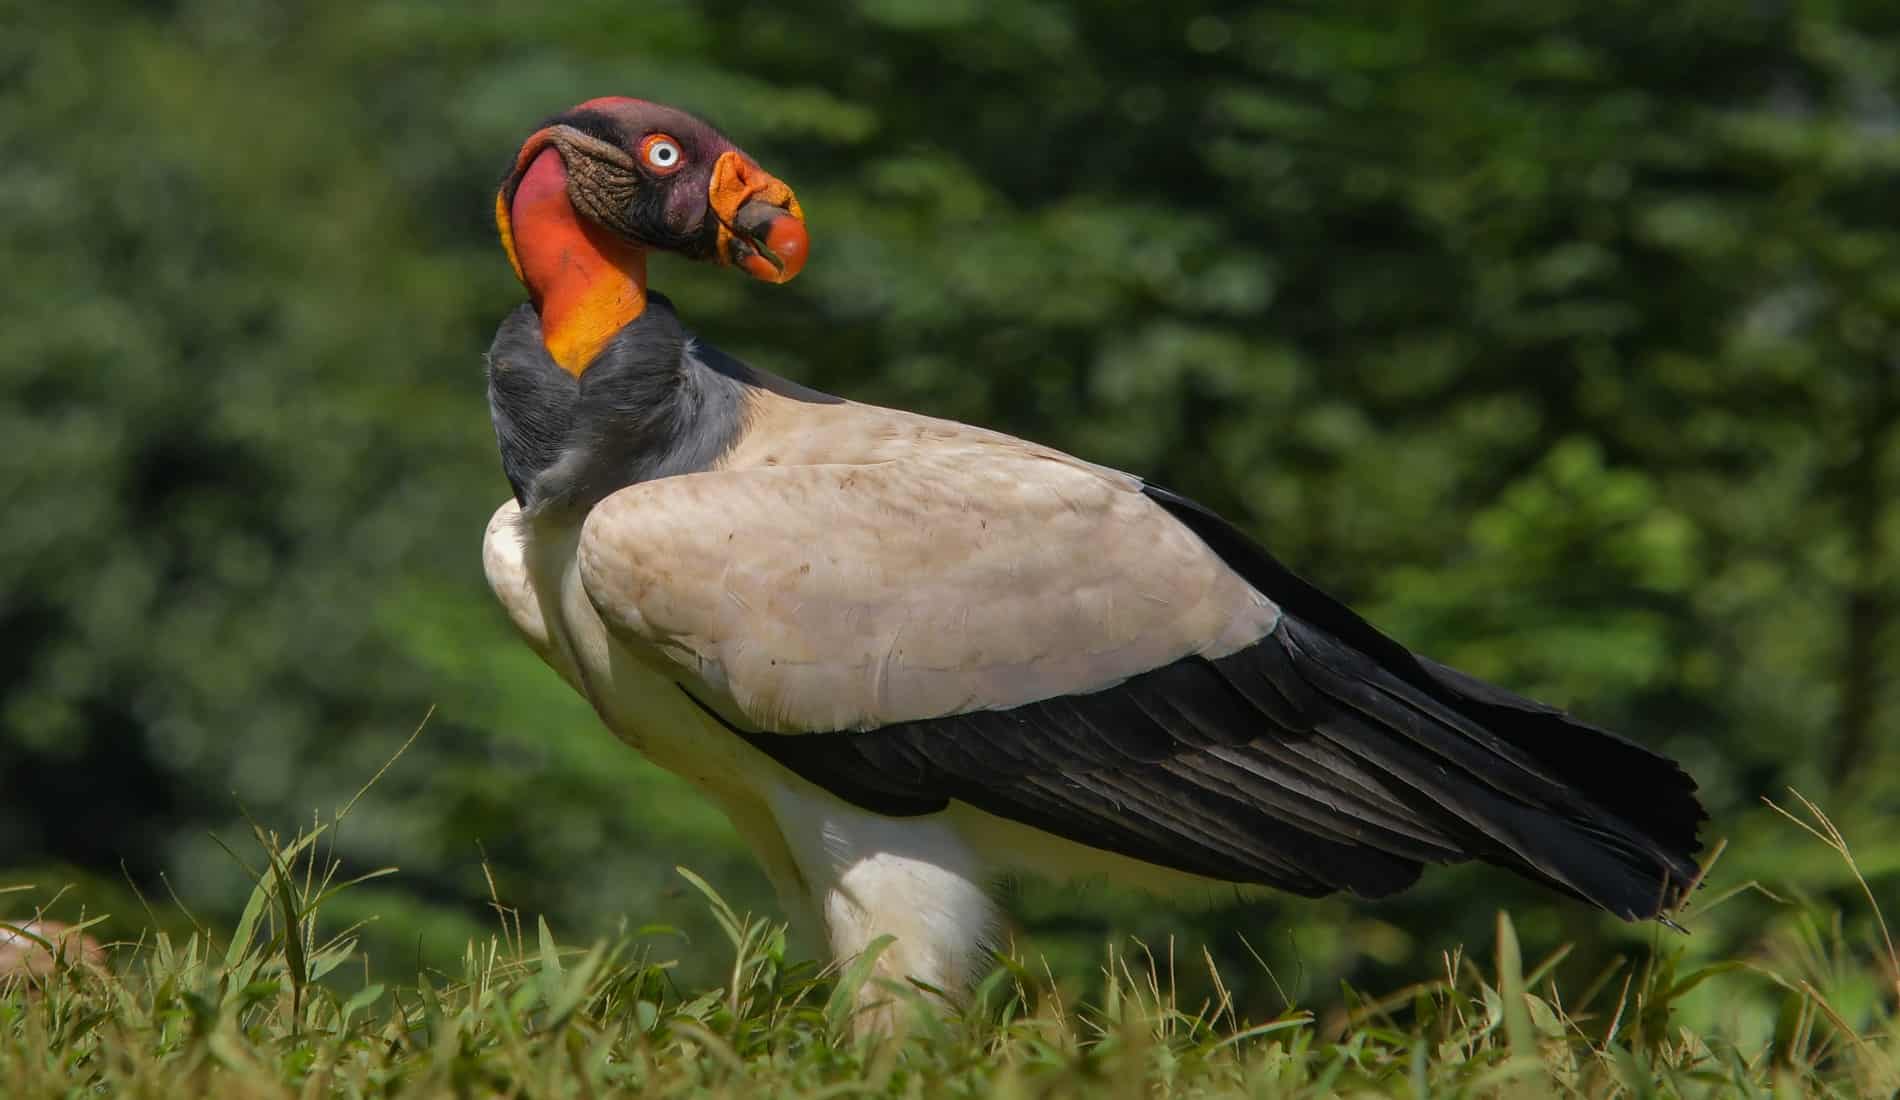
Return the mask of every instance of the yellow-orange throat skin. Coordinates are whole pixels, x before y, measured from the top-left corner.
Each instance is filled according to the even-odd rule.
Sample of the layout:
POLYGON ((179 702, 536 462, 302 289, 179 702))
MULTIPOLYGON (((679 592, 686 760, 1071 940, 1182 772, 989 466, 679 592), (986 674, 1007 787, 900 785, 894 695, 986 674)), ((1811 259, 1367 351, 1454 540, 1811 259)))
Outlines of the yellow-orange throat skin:
POLYGON ((497 198, 496 218, 503 245, 519 278, 529 290, 540 320, 544 345, 557 364, 577 378, 620 329, 642 314, 646 305, 646 252, 583 218, 573 207, 567 192, 567 174, 559 150, 532 137, 522 150, 521 161, 529 162, 510 200, 505 191, 497 198))

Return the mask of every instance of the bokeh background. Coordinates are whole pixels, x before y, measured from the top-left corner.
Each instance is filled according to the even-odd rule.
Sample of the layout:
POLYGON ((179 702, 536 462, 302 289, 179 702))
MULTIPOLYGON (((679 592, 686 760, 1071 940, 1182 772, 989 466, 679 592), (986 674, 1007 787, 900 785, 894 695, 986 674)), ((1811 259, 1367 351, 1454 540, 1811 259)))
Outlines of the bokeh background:
MULTIPOLYGON (((342 806, 435 707, 417 743, 362 800, 335 836, 346 870, 402 869, 340 897, 325 913, 365 920, 373 964, 400 977, 493 930, 484 860, 503 899, 576 941, 660 922, 686 982, 716 978, 724 949, 674 864, 693 866, 743 908, 770 909, 769 891, 716 812, 619 745, 511 635, 479 576, 483 522, 505 495, 484 405, 481 356, 494 325, 523 296, 491 235, 492 190, 520 140, 542 117, 596 94, 639 94, 701 111, 797 190, 811 218, 815 258, 789 288, 665 259, 652 277, 708 341, 816 387, 1026 434, 1192 493, 1251 527, 1283 558, 1413 646, 1678 755, 1701 780, 1724 854, 1686 938, 1600 918, 1485 869, 1444 870, 1387 904, 1203 897, 1178 906, 1090 887, 1011 886, 1019 941, 1083 987, 1109 939, 1133 933, 1190 961, 1209 950, 1255 1014, 1431 977, 1457 943, 1484 951, 1496 907, 1510 905, 1533 954, 1574 940, 1579 981, 1616 953, 1751 957, 1813 904, 1846 906, 1841 939, 1862 942, 1872 926, 1844 865, 1760 803, 1794 785, 1835 814, 1890 912, 1900 906, 1900 8, 1871 0, 1340 2, 1258 5, 1038 0, 518 4, 69 0, 10 9, 0 43, 0 880, 114 916, 109 931, 226 920, 246 892, 247 817, 286 833, 342 806)), ((1738 999, 1698 1009, 1762 1027, 1738 999)))

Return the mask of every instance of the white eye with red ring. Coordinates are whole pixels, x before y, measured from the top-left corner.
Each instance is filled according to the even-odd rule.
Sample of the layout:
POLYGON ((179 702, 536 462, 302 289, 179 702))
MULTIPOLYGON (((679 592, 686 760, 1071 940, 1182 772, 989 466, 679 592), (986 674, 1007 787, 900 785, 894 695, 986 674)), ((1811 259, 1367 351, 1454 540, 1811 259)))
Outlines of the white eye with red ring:
POLYGON ((676 170, 683 164, 684 154, 678 142, 667 134, 652 134, 644 139, 640 148, 640 158, 647 167, 656 173, 667 174, 676 170))

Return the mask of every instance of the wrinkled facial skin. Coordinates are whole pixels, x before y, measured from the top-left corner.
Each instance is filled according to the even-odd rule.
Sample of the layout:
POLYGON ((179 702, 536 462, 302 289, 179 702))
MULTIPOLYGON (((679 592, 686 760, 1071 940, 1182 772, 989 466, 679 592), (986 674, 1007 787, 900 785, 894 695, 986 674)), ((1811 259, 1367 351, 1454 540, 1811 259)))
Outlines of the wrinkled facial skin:
POLYGON ((525 140, 497 196, 495 216, 501 243, 517 276, 530 292, 549 355, 577 378, 610 339, 646 309, 647 254, 656 250, 720 262, 767 283, 784 283, 797 275, 808 258, 809 242, 801 209, 792 191, 707 124, 681 111, 637 99, 593 99, 548 121, 525 140))
POLYGON ((548 121, 525 142, 501 193, 498 220, 512 257, 510 211, 516 189, 536 160, 552 150, 562 159, 571 204, 585 217, 633 244, 740 267, 757 278, 773 282, 789 281, 802 268, 808 243, 798 202, 790 190, 707 123, 676 109, 640 100, 614 97, 591 100, 548 121))
POLYGON ((553 146, 562 150, 574 203, 590 219, 634 242, 696 258, 711 258, 717 229, 706 199, 713 169, 721 153, 734 150, 732 143, 706 123, 675 109, 632 99, 593 100, 552 119, 523 147, 523 159, 530 160, 542 148, 553 146), (644 140, 656 134, 672 138, 679 148, 678 167, 668 171, 642 161, 639 155, 644 140))

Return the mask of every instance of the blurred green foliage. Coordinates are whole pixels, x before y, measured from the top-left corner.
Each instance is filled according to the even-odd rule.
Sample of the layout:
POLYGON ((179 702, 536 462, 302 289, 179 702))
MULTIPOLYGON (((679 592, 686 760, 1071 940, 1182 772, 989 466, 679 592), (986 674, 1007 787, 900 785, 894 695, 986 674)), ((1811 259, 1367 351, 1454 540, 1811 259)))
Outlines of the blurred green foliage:
MULTIPOLYGON (((242 835, 241 813, 283 827, 343 803, 436 705, 418 743, 356 809, 336 841, 351 867, 399 864, 404 873, 351 894, 386 953, 457 948, 491 890, 581 937, 629 918, 708 932, 669 868, 685 862, 756 908, 771 906, 763 882, 714 810, 626 750, 510 634, 479 578, 485 517, 505 496, 484 408, 481 355, 492 327, 522 296, 491 236, 492 189, 520 139, 544 116, 596 94, 636 94, 701 111, 800 193, 817 253, 797 284, 771 289, 718 270, 661 260, 653 278, 707 340, 816 387, 1026 434, 1192 493, 1250 526, 1284 559, 1418 649, 1615 727, 1688 762, 1730 847, 1707 895, 1751 879, 1822 896, 1851 889, 1841 865, 1793 842, 1758 803, 1794 783, 1840 819, 1889 906, 1900 910, 1900 493, 1900 8, 1873 0, 1240 5, 1020 0, 516 4, 78 0, 30 9, 9 0, 0 42, 0 494, 0 875, 66 882, 123 907, 130 888, 228 914, 248 885, 211 836, 242 835)), ((1512 904, 1529 948, 1583 936, 1595 957, 1653 940, 1486 870, 1455 869, 1386 905, 1197 898, 1184 909, 1086 888, 1013 890, 1020 928, 1060 966, 1086 967, 1111 931, 1208 945, 1259 1005, 1435 969, 1441 948, 1486 938, 1496 904, 1512 904)), ((1747 892, 1691 924, 1696 955, 1747 954, 1777 905, 1747 892)))

